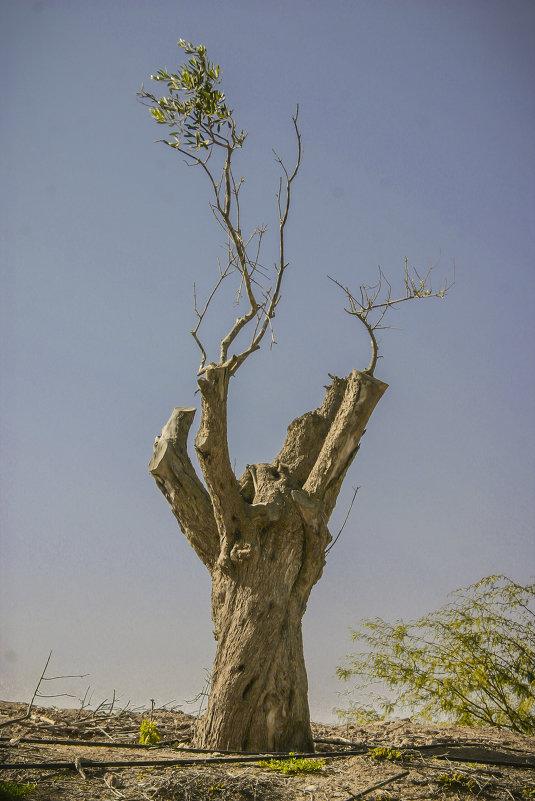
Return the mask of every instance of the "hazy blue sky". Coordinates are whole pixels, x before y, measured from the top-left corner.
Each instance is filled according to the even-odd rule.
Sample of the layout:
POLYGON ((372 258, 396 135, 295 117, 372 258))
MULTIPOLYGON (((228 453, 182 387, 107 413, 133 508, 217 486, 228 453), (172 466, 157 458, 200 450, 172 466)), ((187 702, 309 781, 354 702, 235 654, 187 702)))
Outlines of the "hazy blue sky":
MULTIPOLYGON (((175 406, 198 404, 195 379, 200 356, 189 332, 194 323, 192 286, 207 292, 215 279, 221 242, 203 177, 155 139, 162 134, 134 94, 158 67, 174 67, 183 54, 175 45, 180 37, 208 46, 209 56, 222 66, 225 91, 239 123, 250 135, 236 162, 248 223, 275 225, 277 173, 271 147, 291 162, 295 151, 290 117, 299 102, 304 155, 289 222, 287 252, 292 264, 275 323, 278 346, 253 355, 232 383, 229 445, 239 473, 246 463, 273 459, 293 418, 320 405, 329 372, 342 375, 368 364, 368 341, 343 310, 343 298, 326 274, 354 287, 374 282, 378 263, 398 288, 405 256, 420 270, 438 261, 440 277, 450 276, 455 259, 458 280, 449 298, 412 305, 394 314, 395 330, 384 332, 377 376, 391 385, 371 421, 330 525, 336 535, 356 485, 361 487, 353 513, 311 597, 304 624, 312 716, 324 720, 339 702, 335 667, 352 648, 348 629, 363 617, 415 617, 443 603, 448 592, 497 571, 524 583, 535 571, 534 501, 535 179, 535 4, 522 0, 285 0, 201 0, 191 4, 177 0, 1 0, 0 66, 3 77, 1 137, 2 187, 2 524, 0 696, 26 700, 51 648, 53 673, 90 673, 68 687, 78 694, 90 683, 99 702, 115 688, 124 702, 184 702, 200 690, 215 651, 210 624, 210 578, 185 539, 147 470, 153 442, 175 406)), ((215 349, 237 312, 221 299, 206 326, 204 341, 215 349)))

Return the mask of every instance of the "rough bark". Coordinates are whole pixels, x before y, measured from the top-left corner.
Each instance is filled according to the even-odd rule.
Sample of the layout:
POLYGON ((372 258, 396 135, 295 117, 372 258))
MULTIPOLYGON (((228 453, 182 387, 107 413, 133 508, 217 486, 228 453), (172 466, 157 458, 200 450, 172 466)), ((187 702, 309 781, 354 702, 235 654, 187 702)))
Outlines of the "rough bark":
POLYGON ((178 521, 180 527, 199 556, 210 570, 213 566, 219 553, 219 540, 210 496, 198 477, 187 453, 187 439, 196 409, 186 407, 176 407, 159 436, 155 439, 153 455, 149 463, 149 470, 171 507, 178 521))
POLYGON ((207 488, 198 480, 185 448, 194 409, 176 409, 157 441, 150 469, 186 535, 212 575, 212 614, 217 647, 207 712, 198 725, 196 739, 200 747, 245 751, 266 750, 312 750, 312 745, 301 629, 301 622, 311 590, 322 574, 326 547, 331 539, 327 524, 346 473, 355 456, 369 418, 387 385, 365 373, 354 371, 345 379, 333 378, 320 408, 291 422, 284 445, 274 463, 250 465, 238 482, 232 469, 228 452, 226 415, 230 370, 224 366, 210 366, 199 381, 202 401, 201 424, 194 443, 207 488))

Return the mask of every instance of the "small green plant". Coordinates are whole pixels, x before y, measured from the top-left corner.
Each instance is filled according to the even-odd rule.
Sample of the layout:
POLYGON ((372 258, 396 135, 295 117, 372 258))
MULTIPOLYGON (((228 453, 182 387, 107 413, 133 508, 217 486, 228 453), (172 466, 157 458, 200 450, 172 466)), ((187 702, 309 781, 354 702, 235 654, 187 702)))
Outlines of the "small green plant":
POLYGON ((535 786, 527 786, 527 785, 522 787, 522 797, 528 799, 535 799, 535 786))
POLYGON ((446 721, 469 726, 496 726, 527 734, 535 734, 535 581, 522 586, 503 575, 491 575, 466 588, 455 591, 443 607, 416 620, 391 623, 378 618, 364 620, 360 629, 353 633, 353 639, 360 644, 359 649, 337 673, 344 680, 356 677, 356 699, 342 716, 349 720, 378 719, 395 716, 401 712, 426 721, 446 721))
POLYGON ((14 798, 17 798, 32 794, 36 788, 35 784, 28 783, 22 784, 18 782, 2 781, 0 784, 0 801, 9 801, 14 798))
POLYGON ((369 751, 369 755, 374 759, 379 760, 400 761, 413 758, 410 755, 396 749, 380 746, 382 747, 377 747, 369 751))
POLYGON ((468 777, 461 773, 455 773, 451 774, 442 774, 437 777, 437 782, 443 787, 453 790, 466 790, 472 792, 477 788, 476 782, 468 777))
POLYGON ((140 728, 140 732, 139 743, 146 745, 155 745, 160 741, 160 736, 157 730, 156 724, 152 721, 143 718, 140 728))
POLYGON ((290 754, 289 759, 272 759, 268 761, 262 761, 256 764, 260 767, 286 774, 312 773, 321 771, 326 761, 325 759, 315 759, 299 758, 290 754))

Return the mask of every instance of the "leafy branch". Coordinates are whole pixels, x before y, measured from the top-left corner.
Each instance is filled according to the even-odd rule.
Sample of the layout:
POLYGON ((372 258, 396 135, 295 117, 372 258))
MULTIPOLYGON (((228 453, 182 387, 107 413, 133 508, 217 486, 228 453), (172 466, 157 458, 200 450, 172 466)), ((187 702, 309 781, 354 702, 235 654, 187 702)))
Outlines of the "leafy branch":
POLYGON ((218 367, 226 368, 232 376, 250 354, 257 351, 269 327, 274 342, 272 323, 281 295, 283 276, 288 264, 285 259, 285 228, 290 209, 291 187, 301 164, 301 138, 297 123, 299 108, 292 117, 297 144, 297 156, 294 168, 291 172, 276 152, 275 158, 282 172, 276 197, 279 220, 279 253, 272 285, 265 285, 266 278, 260 259, 265 226, 256 227, 246 238, 242 232, 240 193, 245 178, 236 179, 233 170, 233 156, 243 145, 247 135, 245 131, 238 132, 238 127, 221 88, 220 68, 208 60, 204 45, 195 46, 181 39, 178 44, 190 58, 174 74, 163 68, 150 78, 167 86, 168 95, 160 97, 142 88, 137 97, 148 107, 156 123, 170 127, 169 138, 159 140, 183 155, 188 165, 200 167, 207 177, 212 190, 211 211, 226 237, 226 264, 219 263, 219 277, 201 310, 197 303, 197 293, 194 285, 194 306, 197 322, 191 333, 201 352, 201 360, 198 375, 204 374, 208 368, 206 351, 199 337, 199 330, 214 297, 224 280, 236 273, 238 278, 237 302, 244 298, 248 306, 221 340, 218 367), (249 344, 236 354, 229 355, 230 349, 240 334, 251 323, 253 328, 249 344))
POLYGON ((379 349, 375 331, 391 327, 383 324, 383 320, 388 310, 393 308, 406 301, 433 297, 444 298, 455 282, 455 274, 451 281, 445 281, 439 290, 434 290, 432 283, 432 275, 435 265, 430 266, 425 274, 421 275, 415 268, 409 268, 408 258, 405 258, 404 277, 404 294, 396 298, 392 298, 392 287, 379 266, 378 271, 378 280, 376 284, 368 286, 364 284, 360 286, 360 297, 355 297, 349 288, 330 276, 330 280, 343 290, 350 306, 344 310, 349 314, 358 318, 362 323, 370 336, 372 353, 370 363, 364 372, 373 375, 379 356, 379 349))

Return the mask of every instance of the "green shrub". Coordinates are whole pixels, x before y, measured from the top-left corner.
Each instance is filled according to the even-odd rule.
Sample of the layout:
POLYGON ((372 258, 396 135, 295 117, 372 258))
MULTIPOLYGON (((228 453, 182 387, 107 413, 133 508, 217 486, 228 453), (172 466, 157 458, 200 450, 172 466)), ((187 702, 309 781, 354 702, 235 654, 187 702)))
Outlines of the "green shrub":
POLYGON ((463 725, 504 727, 527 734, 535 734, 535 583, 522 586, 501 575, 494 575, 453 593, 451 601, 438 610, 414 621, 390 623, 379 618, 362 621, 363 628, 352 633, 353 639, 363 645, 363 650, 349 658, 348 666, 337 668, 338 676, 345 680, 357 677, 356 690, 370 698, 370 703, 353 702, 349 710, 339 711, 344 718, 358 722, 383 718, 399 711, 425 720, 448 721, 463 725), (387 689, 387 697, 378 696, 372 687, 378 684, 387 689))

